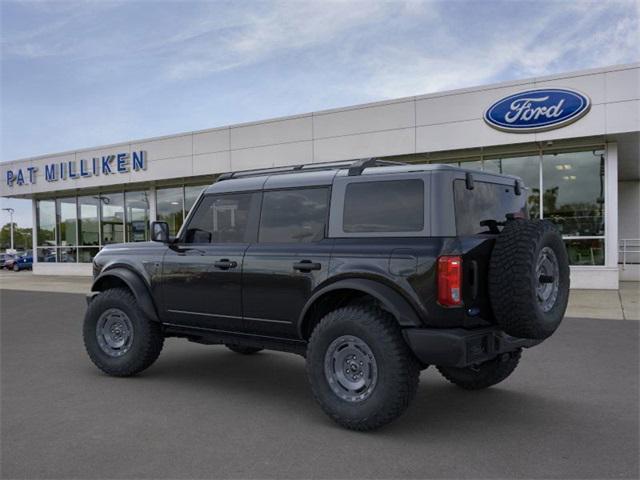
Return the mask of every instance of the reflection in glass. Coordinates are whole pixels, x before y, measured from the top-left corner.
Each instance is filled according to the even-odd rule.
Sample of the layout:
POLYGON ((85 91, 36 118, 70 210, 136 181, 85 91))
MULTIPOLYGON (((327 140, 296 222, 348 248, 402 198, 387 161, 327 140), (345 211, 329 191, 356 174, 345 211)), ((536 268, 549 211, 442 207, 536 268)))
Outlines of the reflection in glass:
POLYGON ((195 202, 202 191, 205 187, 203 184, 198 186, 185 186, 184 192, 185 198, 185 205, 184 203, 185 211, 185 215, 187 215, 195 203, 195 202))
POLYGON ((78 261, 82 263, 91 263, 96 254, 98 253, 99 249, 98 247, 86 247, 78 249, 78 261))
POLYGON ((175 188, 165 188, 156 190, 157 210, 157 220, 167 222, 169 226, 170 235, 176 235, 183 222, 183 187, 177 187, 175 188))
POLYGON ((259 242, 306 243, 321 240, 324 236, 325 225, 329 200, 329 192, 327 188, 308 188, 304 189, 292 189, 277 191, 265 192, 263 196, 262 212, 260 217, 259 236, 259 242))
POLYGON ((540 159, 538 155, 531 156, 504 158, 488 158, 484 160, 484 170, 489 172, 512 175, 520 177, 528 189, 528 207, 530 218, 540 218, 540 202, 539 163, 540 159))
POLYGON ((77 255, 77 248, 62 247, 57 249, 58 251, 58 262, 67 263, 75 263, 77 255))
POLYGON ((124 242, 124 197, 123 193, 115 193, 111 194, 100 194, 101 214, 102 244, 119 243, 124 242))
POLYGON ((125 192, 126 219, 126 238, 128 242, 137 242, 149 240, 149 194, 145 191, 140 191, 136 192, 125 192))
POLYGON ((565 236, 604 236, 604 156, 588 151, 579 152, 552 154, 545 154, 543 158, 544 206, 544 216, 558 225, 565 236))
POLYGON ((56 210, 55 202, 52 200, 39 200, 37 203, 37 244, 44 246, 54 246, 56 243, 56 210))
POLYGON ((573 239, 569 240, 565 240, 565 243, 569 257, 569 261, 570 265, 604 265, 605 256, 604 251, 604 239, 573 239))
POLYGON ((98 217, 99 197, 95 196, 82 196, 78 198, 78 214, 79 244, 81 245, 99 245, 99 221, 98 217))
POLYGON ((37 250, 37 261, 40 263, 53 263, 57 262, 56 249, 52 247, 38 247, 37 250))
POLYGON ((459 166, 462 168, 469 169, 478 170, 482 170, 482 161, 480 160, 471 160, 473 161, 460 162, 459 166))
POLYGON ((65 246, 76 244, 76 213, 77 215, 76 201, 76 197, 70 197, 68 198, 60 198, 56 200, 58 217, 58 245, 65 246))

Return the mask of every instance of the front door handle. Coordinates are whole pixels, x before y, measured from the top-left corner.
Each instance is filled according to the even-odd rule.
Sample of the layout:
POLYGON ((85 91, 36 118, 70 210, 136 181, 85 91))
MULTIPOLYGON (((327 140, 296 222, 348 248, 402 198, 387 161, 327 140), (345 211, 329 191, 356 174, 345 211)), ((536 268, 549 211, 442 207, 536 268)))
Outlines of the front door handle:
POLYGON ((321 264, 319 263, 312 262, 309 260, 303 260, 301 261, 293 264, 294 271, 295 270, 297 270, 303 272, 309 272, 313 270, 320 270, 321 268, 321 264))
POLYGON ((219 260, 214 262, 214 267, 219 269, 226 270, 237 267, 237 262, 235 261, 231 261, 227 259, 221 259, 219 260))

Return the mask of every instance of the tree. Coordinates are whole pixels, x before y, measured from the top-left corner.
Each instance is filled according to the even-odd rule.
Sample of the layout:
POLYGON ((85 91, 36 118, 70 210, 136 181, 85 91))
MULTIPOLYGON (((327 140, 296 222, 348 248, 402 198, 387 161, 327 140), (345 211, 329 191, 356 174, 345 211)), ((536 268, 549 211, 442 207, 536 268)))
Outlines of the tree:
MULTIPOLYGON (((20 228, 14 221, 14 249, 30 250, 32 247, 32 228, 20 228)), ((4 250, 10 247, 10 223, 6 223, 0 230, 0 248, 4 250)))

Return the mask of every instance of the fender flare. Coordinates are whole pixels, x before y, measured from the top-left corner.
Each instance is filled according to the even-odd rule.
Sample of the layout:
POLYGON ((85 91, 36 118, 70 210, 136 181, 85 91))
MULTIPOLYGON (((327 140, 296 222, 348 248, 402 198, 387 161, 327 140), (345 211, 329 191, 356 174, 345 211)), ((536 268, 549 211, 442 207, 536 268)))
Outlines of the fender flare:
POLYGON ((335 282, 320 289, 311 296, 305 305, 299 317, 298 324, 298 333, 301 337, 303 333, 304 320, 309 310, 319 298, 333 291, 346 289, 360 291, 369 295, 377 299, 383 306, 388 311, 395 317, 399 325, 403 327, 417 327, 424 326, 416 311, 411 305, 408 300, 390 287, 378 281, 366 279, 346 279, 335 282))
POLYGON ((100 292, 104 290, 100 286, 103 281, 108 278, 116 278, 126 284, 133 294, 140 309, 146 317, 153 321, 160 322, 159 318, 148 288, 143 279, 137 274, 127 268, 117 267, 102 272, 94 281, 91 288, 91 292, 100 292))

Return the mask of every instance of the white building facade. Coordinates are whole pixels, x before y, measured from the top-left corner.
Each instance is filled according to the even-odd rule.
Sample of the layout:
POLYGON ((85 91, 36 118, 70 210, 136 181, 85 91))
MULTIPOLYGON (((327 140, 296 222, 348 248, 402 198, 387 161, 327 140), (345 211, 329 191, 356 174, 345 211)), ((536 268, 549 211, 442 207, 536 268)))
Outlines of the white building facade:
POLYGON ((149 220, 164 220, 175 233, 201 190, 223 172, 372 157, 419 163, 454 163, 469 168, 519 175, 528 187, 530 214, 554 221, 562 230, 571 260, 572 287, 617 289, 619 280, 639 280, 640 254, 636 253, 640 231, 640 63, 584 71, 405 98, 181 134, 134 141, 1 163, 0 196, 33 199, 34 274, 91 274, 91 260, 104 244, 149 240, 149 220), (507 124, 490 116, 504 106, 507 124), (585 99, 570 112, 571 95, 585 99))

